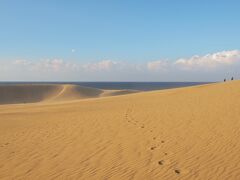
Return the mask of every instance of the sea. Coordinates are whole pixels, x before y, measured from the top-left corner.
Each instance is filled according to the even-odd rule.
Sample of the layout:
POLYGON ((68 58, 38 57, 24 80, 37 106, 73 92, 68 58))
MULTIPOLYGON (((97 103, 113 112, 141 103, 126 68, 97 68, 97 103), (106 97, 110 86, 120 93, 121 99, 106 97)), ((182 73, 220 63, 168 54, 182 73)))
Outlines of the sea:
POLYGON ((111 90, 116 90, 129 89, 134 90, 147 91, 158 90, 176 88, 183 87, 200 85, 205 84, 214 83, 212 82, 0 82, 0 85, 9 84, 7 85, 16 84, 73 84, 78 85, 95 88, 111 90))

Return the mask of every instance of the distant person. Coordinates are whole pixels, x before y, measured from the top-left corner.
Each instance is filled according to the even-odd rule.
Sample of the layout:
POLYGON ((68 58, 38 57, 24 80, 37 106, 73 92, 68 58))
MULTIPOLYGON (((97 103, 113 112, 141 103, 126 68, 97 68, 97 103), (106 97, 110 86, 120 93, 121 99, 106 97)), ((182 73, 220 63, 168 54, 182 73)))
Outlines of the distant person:
POLYGON ((224 82, 226 82, 226 79, 224 79, 224 82))
POLYGON ((234 80, 233 76, 231 79, 232 80, 234 80))

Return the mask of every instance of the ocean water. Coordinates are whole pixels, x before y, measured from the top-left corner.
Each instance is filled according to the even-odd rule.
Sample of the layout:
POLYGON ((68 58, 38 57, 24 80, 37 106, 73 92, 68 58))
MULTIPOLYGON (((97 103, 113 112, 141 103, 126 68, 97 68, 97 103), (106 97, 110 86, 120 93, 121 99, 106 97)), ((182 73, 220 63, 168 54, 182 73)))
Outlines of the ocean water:
POLYGON ((0 82, 0 85, 9 84, 44 84, 48 83, 55 84, 73 84, 90 87, 102 89, 110 89, 115 90, 128 89, 146 91, 157 90, 175 88, 182 87, 193 86, 198 85, 212 83, 210 82, 0 82))

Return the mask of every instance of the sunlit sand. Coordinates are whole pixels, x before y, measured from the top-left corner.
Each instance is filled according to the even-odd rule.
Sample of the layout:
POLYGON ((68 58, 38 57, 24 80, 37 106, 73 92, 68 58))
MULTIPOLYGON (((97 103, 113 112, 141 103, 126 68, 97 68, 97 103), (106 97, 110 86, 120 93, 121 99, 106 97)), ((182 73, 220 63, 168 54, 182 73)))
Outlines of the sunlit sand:
POLYGON ((109 91, 72 85, 46 85, 4 86, 0 87, 0 179, 139 179, 240 179, 240 92, 240 81, 230 81, 232 82, 210 84, 184 88, 147 92, 141 92, 118 96, 112 96, 136 91, 109 91))

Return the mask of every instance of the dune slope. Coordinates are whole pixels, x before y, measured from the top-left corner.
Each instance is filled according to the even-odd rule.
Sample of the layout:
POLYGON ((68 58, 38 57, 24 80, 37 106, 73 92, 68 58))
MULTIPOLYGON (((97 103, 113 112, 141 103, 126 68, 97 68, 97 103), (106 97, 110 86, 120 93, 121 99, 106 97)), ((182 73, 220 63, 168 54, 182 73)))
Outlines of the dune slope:
POLYGON ((119 95, 137 92, 138 91, 130 90, 102 90, 100 89, 81 86, 75 85, 66 85, 36 84, 27 84, 25 85, 0 85, 0 105, 3 104, 13 104, 30 103, 43 102, 64 101, 75 100, 89 98, 95 98, 105 96, 110 96, 119 95))
POLYGON ((184 88, 141 93, 122 96, 74 101, 66 103, 44 103, 13 105, 0 105, 0 179, 135 179, 240 179, 240 145, 239 141, 240 135, 240 81, 234 81, 225 83, 213 84, 184 88))
POLYGON ((61 86, 53 85, 1 85, 0 88, 0 104, 6 104, 25 103, 30 103, 42 101, 50 97, 55 95, 59 90, 60 92, 62 88, 61 86))

